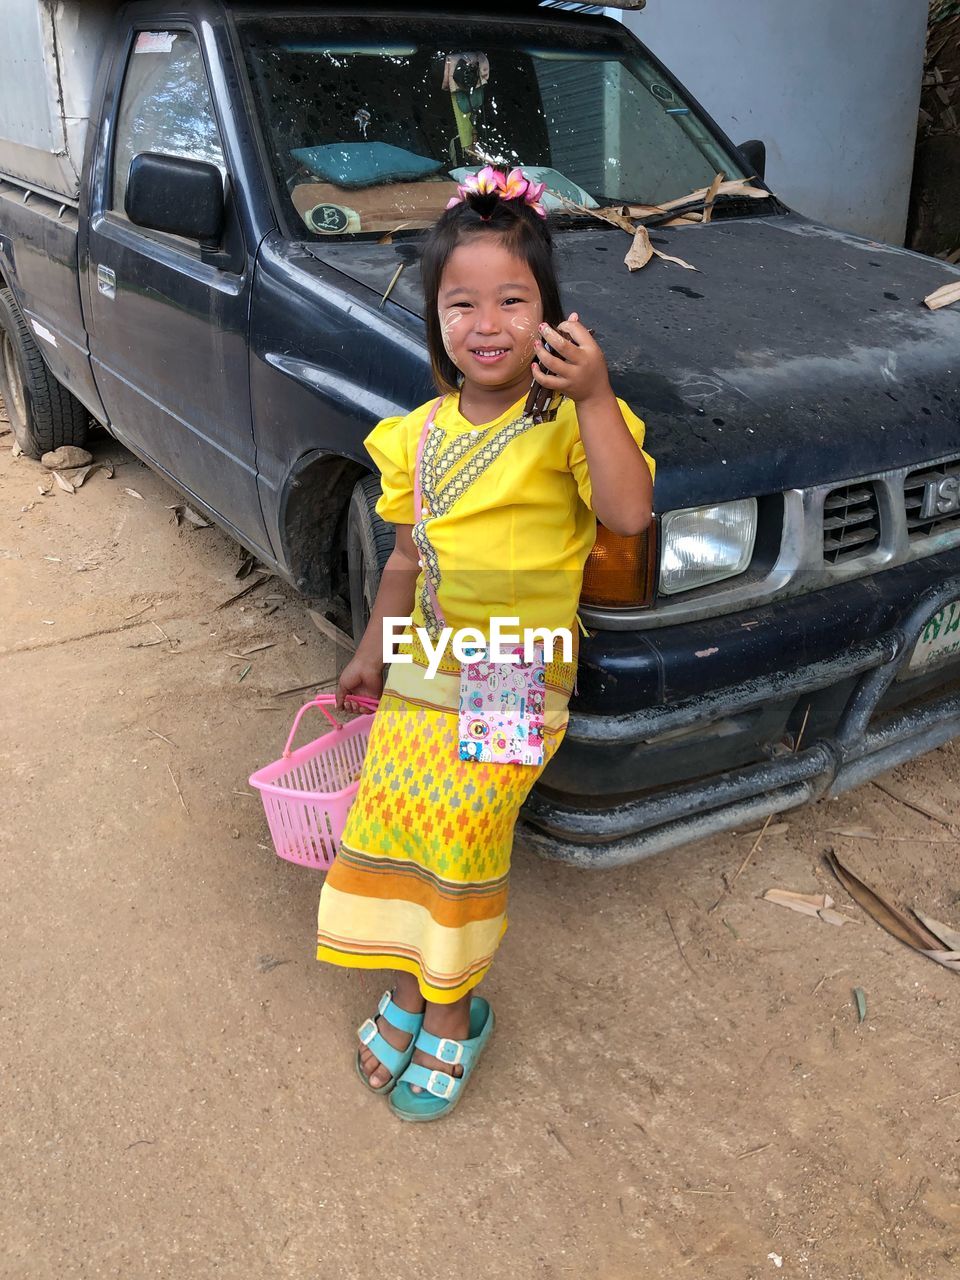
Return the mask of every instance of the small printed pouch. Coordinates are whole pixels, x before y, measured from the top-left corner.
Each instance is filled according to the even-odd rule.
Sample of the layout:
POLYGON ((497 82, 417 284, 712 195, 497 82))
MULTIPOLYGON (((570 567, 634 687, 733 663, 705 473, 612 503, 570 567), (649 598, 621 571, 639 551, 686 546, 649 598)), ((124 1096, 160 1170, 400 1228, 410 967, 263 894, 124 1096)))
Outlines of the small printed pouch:
POLYGON ((517 662, 489 661, 486 649, 477 649, 461 666, 459 714, 459 753, 461 759, 492 763, 515 763, 538 766, 543 764, 543 737, 545 694, 545 667, 543 645, 536 645, 533 663, 524 663, 522 647, 516 649, 517 662))

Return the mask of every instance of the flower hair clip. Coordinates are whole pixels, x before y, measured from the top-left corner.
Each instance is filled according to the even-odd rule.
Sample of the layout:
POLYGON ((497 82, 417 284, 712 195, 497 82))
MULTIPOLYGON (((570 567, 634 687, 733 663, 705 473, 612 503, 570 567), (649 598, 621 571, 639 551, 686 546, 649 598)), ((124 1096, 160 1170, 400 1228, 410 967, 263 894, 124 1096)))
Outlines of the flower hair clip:
POLYGON ((477 173, 467 175, 458 186, 458 195, 451 198, 446 207, 450 209, 464 202, 471 196, 497 196, 503 201, 521 200, 542 218, 546 218, 547 212, 540 200, 546 188, 546 183, 536 183, 526 176, 520 168, 514 168, 507 174, 488 165, 477 173))

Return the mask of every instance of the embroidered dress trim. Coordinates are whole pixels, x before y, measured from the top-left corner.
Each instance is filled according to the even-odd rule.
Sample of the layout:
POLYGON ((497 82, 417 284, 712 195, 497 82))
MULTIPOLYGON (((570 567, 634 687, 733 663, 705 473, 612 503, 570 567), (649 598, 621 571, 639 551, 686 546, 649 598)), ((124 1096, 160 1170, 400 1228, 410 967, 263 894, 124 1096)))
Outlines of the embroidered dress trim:
POLYGON ((471 434, 459 437, 442 450, 443 434, 435 429, 432 414, 428 421, 427 438, 421 451, 419 484, 423 502, 411 534, 424 570, 419 596, 419 603, 429 635, 435 640, 441 632, 442 624, 437 612, 441 580, 439 561, 429 537, 428 526, 431 519, 449 514, 456 503, 500 457, 509 444, 537 424, 533 417, 522 415, 506 424, 487 440, 478 439, 471 434), (441 484, 445 476, 451 477, 441 484))

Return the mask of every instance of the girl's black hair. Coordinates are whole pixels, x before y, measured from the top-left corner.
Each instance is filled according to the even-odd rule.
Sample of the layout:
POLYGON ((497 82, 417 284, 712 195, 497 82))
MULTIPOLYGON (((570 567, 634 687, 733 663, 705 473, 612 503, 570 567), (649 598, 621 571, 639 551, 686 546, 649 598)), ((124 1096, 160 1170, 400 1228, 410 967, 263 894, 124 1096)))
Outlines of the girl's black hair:
POLYGON ((426 306, 425 318, 428 350, 434 379, 440 392, 455 391, 461 374, 444 347, 438 303, 442 275, 450 256, 459 245, 480 235, 498 235, 506 250, 527 264, 539 288, 545 321, 554 328, 564 319, 552 251, 552 238, 546 221, 521 199, 503 200, 498 193, 479 194, 468 193, 464 201, 447 210, 425 235, 421 252, 421 277, 426 306))

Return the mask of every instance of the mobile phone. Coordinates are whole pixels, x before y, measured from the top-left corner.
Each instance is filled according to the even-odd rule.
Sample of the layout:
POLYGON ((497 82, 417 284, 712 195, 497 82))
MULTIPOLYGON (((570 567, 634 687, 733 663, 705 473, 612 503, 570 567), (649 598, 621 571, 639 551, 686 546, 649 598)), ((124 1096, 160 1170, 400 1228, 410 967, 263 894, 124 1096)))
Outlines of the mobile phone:
MULTIPOLYGON (((543 347, 546 352, 562 360, 563 358, 546 340, 542 340, 543 347)), ((551 372, 537 358, 536 362, 544 372, 551 372)))

